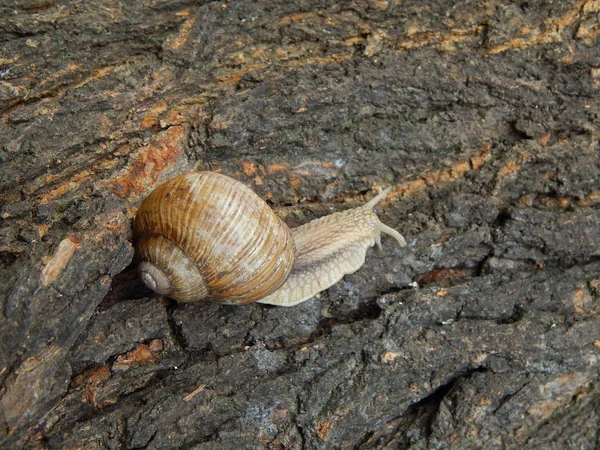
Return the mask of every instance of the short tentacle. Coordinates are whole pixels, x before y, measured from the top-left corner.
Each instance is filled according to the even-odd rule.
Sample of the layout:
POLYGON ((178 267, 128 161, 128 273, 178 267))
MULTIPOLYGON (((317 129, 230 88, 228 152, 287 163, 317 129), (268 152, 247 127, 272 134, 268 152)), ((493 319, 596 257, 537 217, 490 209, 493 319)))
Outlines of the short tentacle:
POLYGON ((373 209, 374 206, 391 192, 392 188, 391 186, 390 186, 378 194, 372 199, 362 206, 369 209, 373 209))

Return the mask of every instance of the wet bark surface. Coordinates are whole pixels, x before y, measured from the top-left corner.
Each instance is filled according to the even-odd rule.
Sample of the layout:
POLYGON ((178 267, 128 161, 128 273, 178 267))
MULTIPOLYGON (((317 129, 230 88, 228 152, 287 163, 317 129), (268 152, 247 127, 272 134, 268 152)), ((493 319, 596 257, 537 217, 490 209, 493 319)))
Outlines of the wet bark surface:
POLYGON ((290 2, 64 2, 36 0, 0 5, 0 441, 3 448, 367 449, 372 448, 598 448, 600 441, 600 5, 597 1, 483 2, 418 1, 290 2), (181 304, 153 296, 140 285, 134 273, 131 221, 142 198, 160 181, 189 170, 218 170, 251 185, 290 226, 363 203, 383 187, 393 186, 392 194, 376 208, 381 220, 403 233, 410 245, 400 249, 391 238, 383 237, 384 252, 369 251, 363 268, 316 298, 290 309, 256 305, 237 307, 207 303, 181 304))

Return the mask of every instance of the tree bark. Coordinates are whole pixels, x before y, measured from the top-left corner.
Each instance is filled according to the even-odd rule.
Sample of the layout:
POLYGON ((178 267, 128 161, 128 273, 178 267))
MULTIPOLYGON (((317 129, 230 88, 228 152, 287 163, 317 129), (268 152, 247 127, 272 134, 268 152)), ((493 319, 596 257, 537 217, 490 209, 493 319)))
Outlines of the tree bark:
POLYGON ((200 2, 170 0, 78 2, 31 0, 0 5, 0 448, 366 449, 371 448, 599 448, 600 438, 600 3, 593 0, 521 2, 390 1, 200 2), (160 181, 189 170, 217 170, 249 184, 291 226, 363 203, 382 187, 393 186, 392 194, 377 208, 380 218, 408 238, 406 249, 384 237, 384 252, 369 251, 365 266, 316 298, 290 309, 255 305, 232 307, 205 302, 181 304, 151 295, 134 276, 131 221, 142 198, 160 181))

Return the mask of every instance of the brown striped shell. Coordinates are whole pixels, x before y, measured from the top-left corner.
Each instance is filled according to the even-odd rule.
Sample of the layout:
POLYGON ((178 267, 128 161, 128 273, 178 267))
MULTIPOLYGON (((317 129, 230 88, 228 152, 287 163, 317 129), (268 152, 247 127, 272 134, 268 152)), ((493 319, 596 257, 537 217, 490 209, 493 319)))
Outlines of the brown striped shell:
POLYGON ((141 277, 146 285, 157 292, 180 301, 195 301, 204 298, 223 303, 242 304, 254 302, 275 292, 285 281, 294 265, 295 251, 290 230, 273 212, 269 206, 249 188, 234 179, 211 171, 180 175, 161 184, 142 202, 134 222, 137 256, 142 259, 139 268, 141 277))

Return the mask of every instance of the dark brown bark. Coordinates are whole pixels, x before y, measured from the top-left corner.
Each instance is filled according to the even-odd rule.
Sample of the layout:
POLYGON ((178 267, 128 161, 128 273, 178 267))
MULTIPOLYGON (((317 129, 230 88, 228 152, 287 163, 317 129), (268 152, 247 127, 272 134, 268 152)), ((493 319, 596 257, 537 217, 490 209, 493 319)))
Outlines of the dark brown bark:
POLYGON ((290 2, 63 2, 40 0, 0 5, 0 439, 2 448, 359 448, 598 448, 600 444, 600 7, 597 1, 483 2, 420 1, 290 2), (364 267, 315 299, 293 308, 219 306, 209 303, 183 305, 149 295, 134 277, 130 222, 141 199, 161 180, 188 170, 218 170, 250 184, 292 227, 318 216, 360 204, 381 187, 392 185, 394 191, 379 209, 380 218, 406 235, 409 247, 402 249, 385 237, 383 255, 371 250, 364 267))

